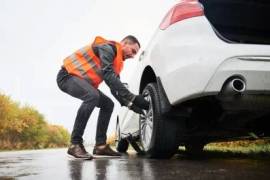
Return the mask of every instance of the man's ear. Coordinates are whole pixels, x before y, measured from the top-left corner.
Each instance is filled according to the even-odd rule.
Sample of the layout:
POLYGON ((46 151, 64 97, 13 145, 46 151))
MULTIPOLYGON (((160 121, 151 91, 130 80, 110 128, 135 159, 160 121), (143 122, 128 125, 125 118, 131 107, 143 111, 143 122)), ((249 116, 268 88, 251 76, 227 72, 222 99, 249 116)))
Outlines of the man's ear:
POLYGON ((125 45, 129 44, 129 43, 126 39, 124 42, 125 45))
POLYGON ((122 45, 126 45, 126 41, 124 40, 120 42, 122 45))

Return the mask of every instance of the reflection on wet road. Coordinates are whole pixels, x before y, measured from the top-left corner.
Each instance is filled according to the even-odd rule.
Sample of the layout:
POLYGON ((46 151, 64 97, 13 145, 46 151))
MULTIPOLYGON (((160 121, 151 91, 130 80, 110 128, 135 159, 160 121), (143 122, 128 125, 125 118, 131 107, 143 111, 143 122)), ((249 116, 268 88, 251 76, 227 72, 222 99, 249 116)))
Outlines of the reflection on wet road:
POLYGON ((269 158, 265 159, 243 158, 228 157, 224 158, 203 158, 195 160, 188 159, 182 156, 177 156, 171 159, 167 160, 146 159, 138 156, 134 153, 118 158, 109 159, 105 158, 95 159, 91 161, 84 161, 71 159, 66 156, 66 149, 55 149, 51 150, 26 151, 8 152, 0 152, 0 180, 13 179, 29 179, 38 180, 49 179, 66 180, 70 179, 75 180, 90 180, 94 179, 101 180, 107 179, 110 180, 134 180, 145 179, 149 180, 188 179, 252 179, 270 179, 270 162, 269 158))

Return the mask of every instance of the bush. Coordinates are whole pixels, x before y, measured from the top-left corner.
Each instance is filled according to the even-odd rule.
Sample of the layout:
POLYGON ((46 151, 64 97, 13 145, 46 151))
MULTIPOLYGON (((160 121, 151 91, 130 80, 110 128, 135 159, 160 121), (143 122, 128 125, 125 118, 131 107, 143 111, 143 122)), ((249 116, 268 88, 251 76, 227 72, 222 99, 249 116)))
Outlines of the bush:
POLYGON ((38 112, 34 107, 26 106, 20 107, 19 103, 12 101, 7 95, 0 94, 0 149, 27 149, 51 147, 62 147, 67 145, 69 141, 70 135, 67 130, 60 126, 53 125, 49 125, 45 120, 43 115, 38 112))

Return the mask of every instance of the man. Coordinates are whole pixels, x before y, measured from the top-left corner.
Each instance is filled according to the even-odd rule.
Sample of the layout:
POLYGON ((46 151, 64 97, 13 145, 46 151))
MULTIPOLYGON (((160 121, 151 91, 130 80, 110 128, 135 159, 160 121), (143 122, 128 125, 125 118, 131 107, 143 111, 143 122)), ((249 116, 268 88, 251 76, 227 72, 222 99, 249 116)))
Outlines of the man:
POLYGON ((82 137, 89 118, 94 108, 99 106, 100 110, 97 123, 96 136, 96 144, 93 151, 93 154, 98 155, 115 156, 119 156, 120 154, 112 150, 109 145, 106 144, 106 134, 111 115, 113 111, 114 104, 112 100, 104 94, 98 89, 99 84, 104 80, 110 89, 115 98, 123 105, 138 113, 142 113, 143 109, 147 110, 149 106, 149 102, 146 101, 142 95, 134 95, 124 86, 120 80, 119 75, 123 67, 124 60, 134 57, 137 53, 139 51, 140 45, 139 41, 133 36, 129 35, 123 39, 120 43, 113 41, 109 41, 99 36, 95 38, 94 42, 80 49, 65 59, 62 67, 57 76, 57 84, 61 90, 70 95, 83 101, 79 109, 78 110, 71 136, 71 144, 68 149, 68 154, 76 158, 91 159, 94 157, 84 149, 82 137))

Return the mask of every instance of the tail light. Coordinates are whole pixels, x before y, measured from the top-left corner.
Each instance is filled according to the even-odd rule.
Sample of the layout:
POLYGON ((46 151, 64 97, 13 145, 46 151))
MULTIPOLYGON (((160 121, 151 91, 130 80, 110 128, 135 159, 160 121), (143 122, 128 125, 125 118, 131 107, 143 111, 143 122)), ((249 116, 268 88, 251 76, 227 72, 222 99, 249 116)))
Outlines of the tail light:
POLYGON ((204 14, 202 5, 196 0, 185 0, 177 4, 172 8, 170 10, 166 15, 160 25, 160 29, 164 30, 170 26, 171 25, 182 20, 198 16, 202 16, 204 14))

